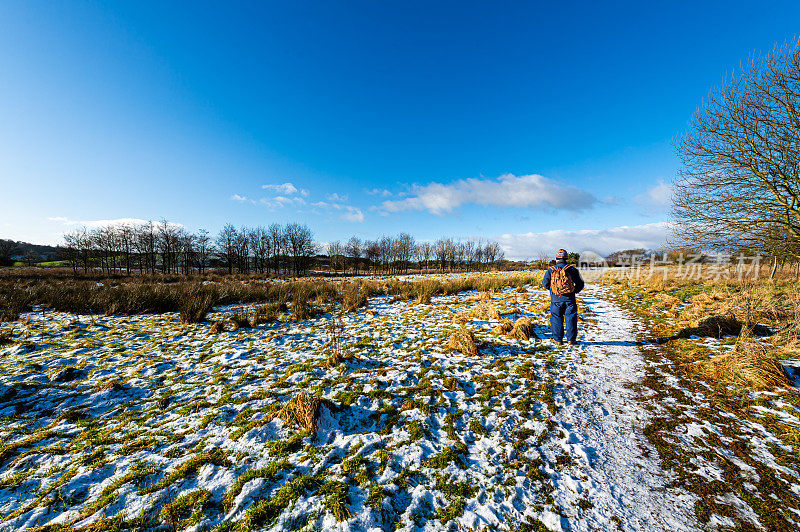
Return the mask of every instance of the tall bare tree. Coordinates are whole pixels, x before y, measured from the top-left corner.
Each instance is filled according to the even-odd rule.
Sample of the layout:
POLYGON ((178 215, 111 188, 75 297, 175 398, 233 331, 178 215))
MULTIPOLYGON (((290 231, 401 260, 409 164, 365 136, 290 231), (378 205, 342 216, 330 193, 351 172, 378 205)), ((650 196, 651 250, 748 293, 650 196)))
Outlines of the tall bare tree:
POLYGON ((676 244, 689 245, 718 250, 746 250, 772 253, 785 253, 800 258, 800 48, 795 44, 776 49, 769 55, 754 59, 735 77, 711 94, 694 116, 687 132, 676 146, 682 165, 680 174, 673 186, 673 211, 676 221, 676 244))
POLYGON ((345 253, 350 258, 351 264, 351 268, 354 274, 358 275, 360 261, 363 253, 362 242, 358 237, 352 236, 345 246, 345 253))

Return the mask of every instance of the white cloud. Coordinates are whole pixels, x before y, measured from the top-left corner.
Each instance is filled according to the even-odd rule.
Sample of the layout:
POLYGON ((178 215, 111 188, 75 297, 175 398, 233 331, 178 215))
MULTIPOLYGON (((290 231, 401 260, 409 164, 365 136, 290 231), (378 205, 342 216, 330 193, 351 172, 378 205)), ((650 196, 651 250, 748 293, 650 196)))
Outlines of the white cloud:
POLYGON ((365 218, 363 213, 360 209, 350 206, 345 206, 346 211, 341 215, 341 219, 352 222, 359 223, 363 222, 365 218))
POLYGON ((245 202, 249 200, 246 196, 242 196, 238 194, 234 194, 229 198, 232 200, 239 202, 245 202))
POLYGON ((331 211, 331 210, 342 211, 340 219, 351 222, 361 223, 366 219, 362 210, 353 206, 339 203, 331 203, 320 201, 312 204, 312 206, 331 211))
POLYGON ((295 197, 278 196, 271 198, 262 198, 260 202, 268 207, 273 208, 281 208, 289 206, 298 206, 305 205, 306 201, 301 197, 295 197))
POLYGON ((422 186, 414 186, 412 196, 402 200, 382 202, 382 209, 389 212, 412 210, 425 210, 438 215, 450 212, 462 205, 471 203, 485 206, 549 208, 577 211, 591 208, 598 201, 593 195, 574 186, 562 184, 542 176, 533 174, 520 176, 505 174, 496 179, 484 179, 472 178, 460 180, 450 184, 433 183, 422 186))
POLYGON ((343 194, 333 193, 326 196, 327 200, 335 202, 347 202, 348 198, 348 194, 343 194))
POLYGON ((268 184, 262 185, 262 189, 271 191, 283 196, 287 196, 300 195, 304 197, 307 197, 309 193, 307 190, 297 188, 292 182, 287 182, 282 184, 268 184))
POLYGON ((639 203, 648 207, 659 209, 664 209, 670 205, 672 200, 672 187, 660 179, 656 185, 646 191, 646 193, 636 196, 635 200, 639 203))
POLYGON ((384 189, 374 188, 373 189, 365 190, 367 194, 375 196, 390 197, 392 196, 392 193, 388 190, 384 189))
POLYGON ((540 253, 554 254, 559 248, 564 248, 571 252, 581 253, 591 251, 603 256, 618 250, 641 248, 652 249, 664 246, 671 231, 671 224, 666 221, 635 226, 625 226, 596 230, 579 230, 575 231, 555 230, 541 233, 505 234, 496 238, 508 258, 517 259, 537 258, 540 253))
MULTIPOLYGON (((48 217, 49 221, 57 222, 69 226, 81 226, 89 228, 95 228, 111 226, 118 226, 127 225, 131 226, 147 224, 151 222, 156 223, 161 223, 158 221, 146 220, 134 218, 126 218, 95 220, 71 220, 65 217, 48 217)), ((185 227, 182 223, 168 222, 169 226, 180 228, 185 227)))

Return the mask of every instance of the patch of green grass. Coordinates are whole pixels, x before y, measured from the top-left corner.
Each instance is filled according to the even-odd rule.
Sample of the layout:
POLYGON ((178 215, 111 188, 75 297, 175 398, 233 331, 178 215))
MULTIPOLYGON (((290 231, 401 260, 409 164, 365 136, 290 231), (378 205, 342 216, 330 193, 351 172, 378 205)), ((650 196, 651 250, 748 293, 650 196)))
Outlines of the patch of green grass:
POLYGON ((437 476, 434 488, 440 491, 448 497, 456 497, 466 499, 472 498, 477 493, 478 488, 466 481, 453 481, 449 478, 444 476, 437 476))
POLYGON ((285 484, 269 499, 263 499, 256 502, 247 510, 242 518, 236 525, 235 530, 244 531, 256 530, 263 527, 269 522, 276 517, 287 507, 294 502, 308 490, 318 484, 317 476, 304 475, 293 479, 285 484))
POLYGON ((366 503, 369 507, 377 510, 383 507, 383 502, 388 495, 386 489, 381 486, 377 485, 373 485, 370 490, 366 503))
POLYGON ((324 495, 324 504, 327 511, 334 515, 337 521, 343 521, 352 517, 352 513, 347 505, 350 501, 349 496, 349 489, 346 483, 336 481, 328 481, 319 488, 319 493, 324 495))
POLYGON ((202 517, 204 511, 210 500, 210 492, 205 489, 198 489, 181 496, 171 503, 163 507, 159 514, 162 521, 171 525, 175 528, 185 528, 196 525, 202 517))
POLYGON ((238 477, 234 483, 229 489, 222 502, 224 508, 228 509, 232 508, 234 501, 241 491, 245 484, 251 480, 258 478, 273 479, 282 471, 290 468, 289 462, 285 460, 275 462, 271 463, 266 467, 248 470, 238 477))
POLYGON ((291 435, 288 439, 275 441, 270 444, 270 451, 275 457, 282 458, 300 450, 303 446, 303 439, 311 435, 311 431, 298 431, 291 435))
POLYGON ((194 474, 205 464, 212 464, 220 466, 230 466, 230 462, 224 452, 220 449, 214 449, 212 450, 203 452, 194 456, 188 460, 182 463, 173 471, 162 478, 159 482, 144 488, 138 491, 142 495, 158 491, 184 478, 194 474))
POLYGON ((464 512, 466 505, 465 501, 462 499, 453 499, 447 507, 439 509, 436 514, 436 518, 441 521, 443 525, 462 516, 464 512))
POLYGON ((437 469, 443 469, 452 463, 462 463, 462 458, 461 454, 456 446, 450 446, 426 461, 425 461, 424 465, 437 469))

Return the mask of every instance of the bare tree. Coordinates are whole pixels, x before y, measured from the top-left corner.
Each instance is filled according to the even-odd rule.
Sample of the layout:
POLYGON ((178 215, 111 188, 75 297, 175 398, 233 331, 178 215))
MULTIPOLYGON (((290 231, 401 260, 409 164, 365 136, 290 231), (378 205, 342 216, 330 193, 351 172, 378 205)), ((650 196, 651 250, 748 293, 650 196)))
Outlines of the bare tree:
POLYGON ((210 256, 213 250, 211 244, 209 234, 205 229, 201 229, 198 233, 196 243, 197 241, 197 264, 198 272, 202 274, 205 270, 210 256))
POLYGON ((295 275, 299 275, 308 270, 310 264, 310 260, 316 252, 317 248, 313 238, 313 234, 307 226, 296 223, 291 223, 286 226, 285 231, 288 252, 290 254, 295 275))
POLYGON ((800 48, 794 44, 752 61, 723 87, 710 95, 692 119, 688 131, 678 143, 677 151, 682 163, 680 175, 673 187, 673 213, 677 222, 676 233, 679 244, 722 250, 743 249, 771 253, 784 253, 800 258, 800 48))
POLYGON ((237 230, 232 224, 226 224, 222 229, 217 237, 216 243, 219 254, 225 263, 229 274, 233 273, 233 268, 236 255, 236 246, 237 230))
POLYGON ((432 244, 428 242, 424 242, 418 246, 418 256, 420 260, 424 262, 426 274, 428 272, 430 259, 434 256, 434 248, 432 244))
POLYGON ((415 241, 413 237, 406 233, 401 233, 395 241, 395 258, 399 264, 398 265, 403 272, 407 272, 414 253, 415 245, 415 241))
POLYGON ((377 271, 380 264, 381 251, 381 247, 379 241, 369 241, 364 244, 366 258, 368 263, 374 271, 377 271))
POLYGON ((495 242, 490 242, 485 245, 484 250, 484 258, 488 266, 492 266, 497 261, 502 260, 504 255, 500 247, 499 243, 495 242))
POLYGON ((344 248, 340 242, 335 241, 328 244, 327 249, 327 253, 331 269, 336 273, 341 269, 342 270, 345 268, 346 264, 344 253, 344 248))
POLYGON ((351 264, 351 268, 356 276, 359 270, 359 265, 363 252, 361 240, 353 235, 345 246, 345 253, 350 258, 351 264))

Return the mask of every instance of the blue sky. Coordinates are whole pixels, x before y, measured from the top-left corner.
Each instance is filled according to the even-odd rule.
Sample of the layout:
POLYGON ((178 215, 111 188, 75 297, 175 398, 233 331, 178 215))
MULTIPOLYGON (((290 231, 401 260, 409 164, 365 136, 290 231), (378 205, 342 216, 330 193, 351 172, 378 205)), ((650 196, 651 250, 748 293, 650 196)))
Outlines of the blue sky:
POLYGON ((193 230, 204 228, 216 233, 226 221, 242 226, 294 221, 309 223, 320 242, 409 231, 421 241, 446 236, 498 239, 510 257, 528 257, 561 245, 604 252, 630 245, 657 245, 667 234, 669 183, 679 167, 671 145, 711 87, 717 86, 754 52, 764 52, 795 37, 800 17, 798 2, 372 2, 0 2, 0 237, 56 244, 64 231, 103 220, 168 218, 193 230))

